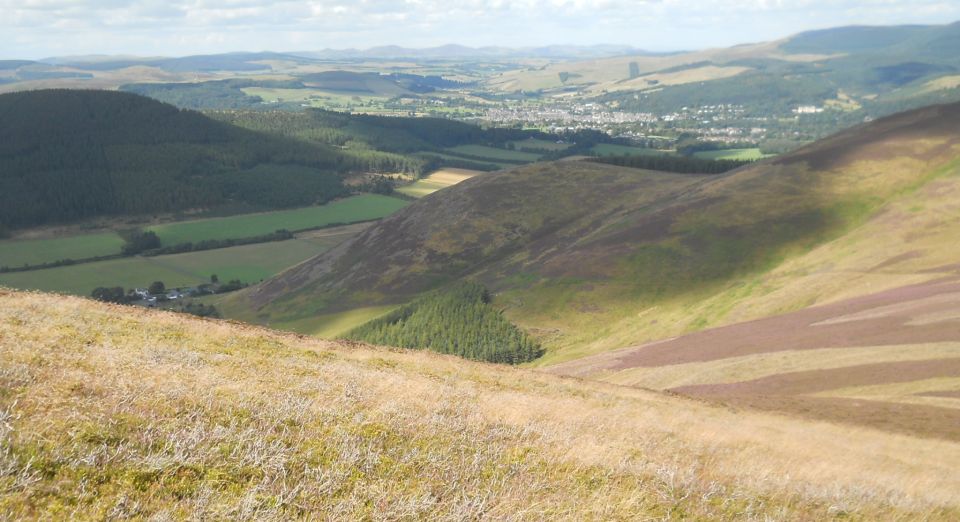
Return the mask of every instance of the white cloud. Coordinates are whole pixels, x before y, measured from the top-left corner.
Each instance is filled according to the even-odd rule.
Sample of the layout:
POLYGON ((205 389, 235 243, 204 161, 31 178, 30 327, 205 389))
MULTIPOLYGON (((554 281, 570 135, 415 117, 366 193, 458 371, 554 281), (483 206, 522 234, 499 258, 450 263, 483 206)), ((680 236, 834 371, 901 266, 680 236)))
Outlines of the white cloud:
POLYGON ((686 49, 771 39, 807 29, 852 24, 942 23, 960 18, 960 2, 939 0, 462 0, 98 0, 0 0, 0 32, 5 40, 0 50, 2 57, 37 57, 56 54, 97 53, 185 54, 239 50, 283 50, 334 47, 367 47, 386 44, 422 46, 455 42, 470 45, 541 45, 555 43, 622 43, 650 49, 686 49))

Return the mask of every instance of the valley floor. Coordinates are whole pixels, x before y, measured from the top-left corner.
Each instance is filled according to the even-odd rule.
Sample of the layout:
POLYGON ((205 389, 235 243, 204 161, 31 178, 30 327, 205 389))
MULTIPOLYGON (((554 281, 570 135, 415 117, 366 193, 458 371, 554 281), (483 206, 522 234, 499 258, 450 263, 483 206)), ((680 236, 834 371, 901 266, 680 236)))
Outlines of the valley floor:
POLYGON ((860 519, 956 520, 960 515, 960 443, 714 405, 656 392, 468 361, 439 355, 330 342, 224 321, 201 320, 178 314, 102 304, 83 299, 3 290, 0 294, 0 512, 11 518, 98 519, 115 517, 285 520, 366 518, 481 519, 860 519))

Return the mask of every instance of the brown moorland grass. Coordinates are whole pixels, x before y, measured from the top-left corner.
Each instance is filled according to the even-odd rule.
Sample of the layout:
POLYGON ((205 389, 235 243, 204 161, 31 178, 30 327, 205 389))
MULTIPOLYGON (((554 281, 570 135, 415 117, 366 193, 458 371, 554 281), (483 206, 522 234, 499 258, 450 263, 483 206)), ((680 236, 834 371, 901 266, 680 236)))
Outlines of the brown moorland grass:
POLYGON ((0 513, 9 518, 62 519, 140 518, 145 519, 478 519, 523 520, 759 519, 950 520, 960 516, 960 444, 726 408, 642 390, 460 360, 430 353, 389 350, 329 342, 242 325, 45 294, 0 291, 0 513))

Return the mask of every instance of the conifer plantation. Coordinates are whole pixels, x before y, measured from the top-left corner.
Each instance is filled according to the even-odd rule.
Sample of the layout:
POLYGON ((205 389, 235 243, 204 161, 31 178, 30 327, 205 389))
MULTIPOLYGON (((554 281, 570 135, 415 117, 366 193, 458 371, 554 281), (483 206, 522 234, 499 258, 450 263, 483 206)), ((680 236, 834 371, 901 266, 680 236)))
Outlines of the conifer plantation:
POLYGON ((369 322, 347 333, 345 338, 376 344, 418 349, 425 348, 440 353, 457 355, 471 359, 498 363, 517 364, 531 361, 543 354, 539 344, 507 320, 502 313, 491 305, 489 292, 480 284, 473 282, 464 282, 452 287, 427 295, 384 316, 369 322))
POLYGON ((229 203, 240 203, 260 210, 322 203, 350 192, 340 180, 343 172, 368 165, 329 146, 258 133, 213 120, 197 112, 184 110, 131 93, 69 90, 41 90, 0 95, 0 223, 13 227, 72 221, 98 216, 131 215, 214 207, 229 203))

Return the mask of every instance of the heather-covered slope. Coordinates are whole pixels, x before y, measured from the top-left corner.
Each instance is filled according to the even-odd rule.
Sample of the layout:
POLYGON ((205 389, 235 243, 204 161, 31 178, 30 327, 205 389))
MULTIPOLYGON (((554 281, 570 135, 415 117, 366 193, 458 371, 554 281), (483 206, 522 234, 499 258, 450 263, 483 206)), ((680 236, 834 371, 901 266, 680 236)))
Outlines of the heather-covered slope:
POLYGON ((242 325, 58 296, 0 291, 0 512, 13 519, 369 519, 683 519, 900 519, 955 520, 960 514, 960 446, 953 443, 730 409, 646 391, 558 377, 431 354, 380 349, 315 340, 242 325))
MULTIPOLYGON (((919 194, 951 183, 960 153, 960 104, 911 111, 860 126, 784 156, 717 176, 689 176, 574 162, 535 165, 476 178, 415 203, 337 249, 305 263, 233 299, 226 308, 239 317, 316 332, 332 314, 368 307, 401 303, 426 290, 466 277, 485 283, 509 317, 542 339, 547 350, 546 364, 713 326, 767 315, 841 297, 846 290, 828 270, 802 274, 795 264, 819 252, 822 264, 849 258, 842 248, 845 238, 862 242, 864 251, 897 248, 906 243, 890 244, 880 223, 869 236, 858 235, 861 228, 919 194)), ((921 203, 899 233, 925 238, 917 227, 954 227, 957 217, 921 203)), ((956 254, 956 242, 927 240, 921 258, 940 261, 956 254)))

